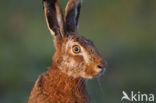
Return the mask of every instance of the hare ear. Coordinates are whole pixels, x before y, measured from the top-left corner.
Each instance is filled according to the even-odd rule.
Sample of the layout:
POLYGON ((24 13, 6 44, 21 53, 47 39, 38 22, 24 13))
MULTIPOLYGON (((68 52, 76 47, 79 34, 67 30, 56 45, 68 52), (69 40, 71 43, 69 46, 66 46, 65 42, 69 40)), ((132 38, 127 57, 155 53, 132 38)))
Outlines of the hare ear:
POLYGON ((65 16, 64 20, 65 18, 66 32, 76 32, 77 30, 78 21, 80 13, 81 4, 82 0, 69 0, 65 10, 65 16))
POLYGON ((61 9, 57 0, 43 0, 43 6, 45 14, 45 16, 47 23, 49 29, 52 35, 55 37, 60 36, 58 37, 63 37, 64 33, 64 26, 63 15, 61 9))

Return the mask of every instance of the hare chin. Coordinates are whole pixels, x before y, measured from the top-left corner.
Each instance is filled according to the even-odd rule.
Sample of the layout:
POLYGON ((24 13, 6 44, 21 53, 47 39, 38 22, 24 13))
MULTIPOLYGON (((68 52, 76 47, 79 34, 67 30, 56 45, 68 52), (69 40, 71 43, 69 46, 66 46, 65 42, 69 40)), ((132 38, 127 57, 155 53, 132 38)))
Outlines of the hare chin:
MULTIPOLYGON (((105 68, 101 71, 102 72, 98 74, 97 78, 101 77, 103 74, 104 76, 104 74, 106 70, 106 68, 105 68)), ((100 69, 101 69, 101 68, 100 67, 100 69)))
POLYGON ((82 73, 81 76, 86 79, 91 79, 95 77, 93 76, 85 74, 87 73, 82 73))
POLYGON ((104 75, 105 70, 106 72, 106 68, 96 68, 96 72, 97 74, 90 79, 94 78, 98 78, 102 76, 103 75, 104 75))

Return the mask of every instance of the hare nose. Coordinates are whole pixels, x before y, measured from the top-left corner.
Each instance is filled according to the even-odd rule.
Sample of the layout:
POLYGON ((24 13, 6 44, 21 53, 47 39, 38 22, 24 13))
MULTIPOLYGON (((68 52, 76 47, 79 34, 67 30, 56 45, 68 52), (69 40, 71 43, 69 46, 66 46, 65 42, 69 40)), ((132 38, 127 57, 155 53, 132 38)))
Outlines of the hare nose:
POLYGON ((97 66, 97 67, 102 69, 106 68, 107 64, 107 61, 104 60, 100 61, 100 62, 97 66))
POLYGON ((98 68, 103 69, 104 69, 104 65, 97 65, 98 68))
POLYGON ((101 64, 99 65, 97 65, 97 67, 100 71, 101 73, 105 72, 106 68, 105 69, 105 65, 101 64))

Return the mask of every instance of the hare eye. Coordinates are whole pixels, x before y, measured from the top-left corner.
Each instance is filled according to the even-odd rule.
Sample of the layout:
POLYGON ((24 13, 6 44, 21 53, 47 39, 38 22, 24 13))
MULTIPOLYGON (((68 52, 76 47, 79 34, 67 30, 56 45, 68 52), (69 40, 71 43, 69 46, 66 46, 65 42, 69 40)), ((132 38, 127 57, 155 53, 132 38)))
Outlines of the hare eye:
POLYGON ((79 51, 81 51, 79 46, 78 45, 74 45, 72 48, 72 51, 76 54, 81 52, 79 51))

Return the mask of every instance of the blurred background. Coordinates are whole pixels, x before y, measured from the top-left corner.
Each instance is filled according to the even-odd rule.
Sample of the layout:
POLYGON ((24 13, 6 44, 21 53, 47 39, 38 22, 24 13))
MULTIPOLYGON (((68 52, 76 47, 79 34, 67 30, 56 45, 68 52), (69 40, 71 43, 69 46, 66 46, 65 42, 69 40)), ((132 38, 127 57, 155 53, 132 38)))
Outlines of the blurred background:
MULTIPOLYGON (((144 93, 152 93, 156 95, 156 25, 156 0, 84 0, 83 5, 81 10, 81 14, 79 22, 79 34, 84 36, 93 41, 101 53, 103 57, 107 60, 108 64, 107 70, 102 77, 87 81, 87 87, 92 103, 121 103, 122 92, 123 90, 129 93, 132 91, 144 93)), ((47 71, 47 67, 51 66, 52 62, 52 56, 55 51, 50 33, 47 28, 42 7, 42 3, 41 0, 2 0, 0 3, 0 73, 0 103, 27 103, 28 97, 36 79, 43 72, 47 71)), ((59 0, 63 8, 64 8, 68 0, 59 0)))

